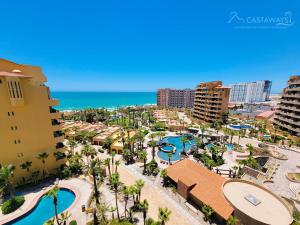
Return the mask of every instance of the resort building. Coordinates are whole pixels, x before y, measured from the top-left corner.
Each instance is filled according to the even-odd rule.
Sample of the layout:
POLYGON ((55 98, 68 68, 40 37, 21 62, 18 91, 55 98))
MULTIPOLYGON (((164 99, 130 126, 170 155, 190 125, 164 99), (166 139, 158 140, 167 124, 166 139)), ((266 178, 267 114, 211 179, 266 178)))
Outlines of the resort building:
POLYGON ((277 125, 283 130, 288 132, 294 135, 300 135, 300 76, 291 76, 288 82, 288 87, 284 88, 278 110, 277 110, 275 115, 274 122, 277 125))
POLYGON ((222 120, 223 114, 228 112, 228 104, 229 100, 230 88, 223 86, 221 81, 212 81, 214 82, 201 83, 198 85, 195 93, 194 108, 194 117, 200 120, 208 122, 212 122, 214 120, 222 120))
POLYGON ((268 101, 269 99, 272 83, 271 81, 267 80, 261 80, 261 81, 242 83, 238 83, 231 85, 231 89, 229 101, 232 103, 243 103, 241 104, 247 103, 251 103, 268 101))
POLYGON ((178 194, 182 196, 183 198, 200 207, 204 204, 208 205, 212 208, 219 218, 221 220, 227 220, 233 212, 233 208, 227 201, 224 196, 222 192, 222 187, 226 179, 193 161, 188 159, 183 160, 178 162, 167 168, 167 175, 176 185, 178 194))
POLYGON ((53 172, 65 162, 62 158, 63 154, 61 154, 64 149, 63 139, 64 139, 59 120, 61 114, 52 107, 58 105, 58 100, 51 98, 49 88, 44 84, 47 80, 40 67, 17 64, 0 58, 0 137, 0 156, 0 165, 14 164, 15 168, 14 178, 17 183, 31 178, 36 179, 40 176, 49 174, 53 172), (45 153, 49 156, 43 160, 36 157, 41 153, 45 153), (27 161, 32 163, 28 169, 20 166, 27 161), (33 174, 35 174, 35 178, 32 178, 33 174))
POLYGON ((240 224, 255 225, 265 225, 270 224, 283 225, 287 225, 291 224, 293 220, 291 211, 286 204, 281 198, 262 186, 245 180, 235 179, 227 179, 202 166, 194 161, 188 159, 184 159, 175 163, 167 168, 167 176, 175 185, 177 189, 177 193, 185 199, 187 206, 195 207, 196 209, 200 210, 204 204, 209 206, 213 209, 215 217, 220 220, 228 220, 231 215, 234 215, 240 222, 240 224))
POLYGON ((165 89, 158 89, 157 94, 157 104, 158 106, 167 107, 186 108, 192 108, 194 103, 194 97, 195 91, 190 89, 171 89, 167 88, 165 89))

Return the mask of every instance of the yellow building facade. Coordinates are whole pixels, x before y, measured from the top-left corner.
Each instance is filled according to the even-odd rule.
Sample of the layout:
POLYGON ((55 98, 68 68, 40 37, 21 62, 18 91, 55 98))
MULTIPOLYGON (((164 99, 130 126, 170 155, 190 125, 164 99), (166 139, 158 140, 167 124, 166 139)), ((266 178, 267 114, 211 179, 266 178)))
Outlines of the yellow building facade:
POLYGON ((0 58, 0 165, 14 164, 15 168, 14 177, 16 184, 31 178, 33 173, 39 177, 55 172, 55 170, 65 163, 65 159, 59 159, 55 156, 61 155, 64 150, 63 142, 64 138, 61 129, 61 125, 58 120, 60 113, 51 106, 58 105, 58 101, 51 98, 49 88, 43 84, 47 81, 40 67, 17 64, 0 58), (44 163, 36 157, 41 153, 46 153, 50 156, 46 158, 44 163), (21 168, 21 165, 27 161, 31 162, 31 166, 27 169, 21 168))

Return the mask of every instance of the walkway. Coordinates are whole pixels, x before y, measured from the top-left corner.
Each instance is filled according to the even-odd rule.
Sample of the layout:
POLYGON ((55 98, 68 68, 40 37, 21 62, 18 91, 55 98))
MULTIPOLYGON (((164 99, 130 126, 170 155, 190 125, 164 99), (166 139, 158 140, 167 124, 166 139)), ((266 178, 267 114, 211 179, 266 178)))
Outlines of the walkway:
POLYGON ((145 182, 145 186, 142 190, 142 199, 147 199, 149 203, 149 209, 148 216, 157 219, 158 213, 158 207, 166 207, 172 211, 171 219, 167 224, 176 225, 201 225, 208 224, 202 218, 202 216, 199 216, 200 221, 195 218, 195 215, 193 215, 184 207, 179 203, 169 196, 166 190, 160 186, 159 178, 156 179, 154 183, 147 177, 140 174, 137 170, 136 165, 132 164, 134 165, 126 166, 122 165, 119 171, 122 182, 126 185, 130 185, 134 183, 137 179, 141 179, 145 182))

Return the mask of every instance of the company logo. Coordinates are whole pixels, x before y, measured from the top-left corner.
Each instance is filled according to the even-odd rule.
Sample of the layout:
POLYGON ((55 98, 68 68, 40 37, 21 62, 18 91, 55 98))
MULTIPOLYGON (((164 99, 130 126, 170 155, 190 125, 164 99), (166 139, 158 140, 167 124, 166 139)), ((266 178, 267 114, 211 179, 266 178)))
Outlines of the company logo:
POLYGON ((249 28, 268 29, 268 28, 281 29, 288 28, 294 25, 295 23, 292 17, 293 17, 293 13, 289 11, 284 13, 283 12, 283 16, 276 17, 264 16, 244 16, 240 15, 237 11, 231 11, 229 15, 229 19, 227 23, 233 25, 235 29, 236 28, 245 28, 245 29, 249 28))

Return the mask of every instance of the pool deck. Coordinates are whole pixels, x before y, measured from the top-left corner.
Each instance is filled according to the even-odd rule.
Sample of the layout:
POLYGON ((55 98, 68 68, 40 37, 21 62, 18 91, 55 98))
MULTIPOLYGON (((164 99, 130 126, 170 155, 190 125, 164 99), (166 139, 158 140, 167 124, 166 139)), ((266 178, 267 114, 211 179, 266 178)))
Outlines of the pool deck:
MULTIPOLYGON (((86 224, 86 217, 85 213, 81 212, 81 206, 87 204, 89 200, 90 196, 92 192, 92 187, 87 181, 77 178, 72 178, 67 180, 59 180, 58 186, 62 188, 66 188, 72 190, 76 196, 75 200, 72 204, 67 210, 71 215, 70 221, 73 219, 77 220, 77 224, 86 224)), ((48 182, 31 189, 26 190, 26 193, 24 194, 25 200, 24 204, 18 209, 12 213, 6 215, 0 214, 0 224, 4 224, 19 217, 28 212, 34 207, 42 196, 50 189, 54 186, 54 182, 48 182)))

